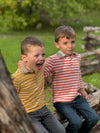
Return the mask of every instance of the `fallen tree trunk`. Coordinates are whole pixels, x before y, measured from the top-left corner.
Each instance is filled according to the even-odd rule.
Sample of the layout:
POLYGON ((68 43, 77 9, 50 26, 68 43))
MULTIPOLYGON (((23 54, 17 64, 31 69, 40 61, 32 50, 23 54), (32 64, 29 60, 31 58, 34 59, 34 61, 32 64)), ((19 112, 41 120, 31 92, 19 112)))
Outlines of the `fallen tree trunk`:
POLYGON ((36 133, 32 124, 25 110, 24 109, 23 105, 21 103, 21 101, 20 101, 15 88, 14 87, 12 81, 10 77, 10 75, 7 69, 1 54, 0 52, 0 133, 36 133))

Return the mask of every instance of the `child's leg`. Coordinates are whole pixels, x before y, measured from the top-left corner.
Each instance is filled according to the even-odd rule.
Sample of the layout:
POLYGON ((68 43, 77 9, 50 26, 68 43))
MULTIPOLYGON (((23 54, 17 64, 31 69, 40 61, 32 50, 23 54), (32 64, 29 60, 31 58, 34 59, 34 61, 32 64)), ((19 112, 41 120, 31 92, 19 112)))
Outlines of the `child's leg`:
POLYGON ((41 110, 36 110, 38 111, 34 111, 29 113, 28 114, 32 122, 34 128, 37 133, 49 133, 49 132, 44 126, 41 122, 41 116, 39 112, 41 110))
POLYGON ((95 111, 96 110, 94 110, 91 108, 86 100, 80 96, 78 96, 78 97, 75 101, 75 105, 80 114, 82 115, 85 120, 82 125, 81 130, 80 128, 79 133, 89 133, 90 130, 95 126, 99 119, 99 117, 95 111))
POLYGON ((38 133, 66 133, 64 128, 62 124, 61 126, 61 124, 54 116, 45 105, 43 108, 33 112, 29 113, 29 115, 32 121, 33 125, 38 133))
POLYGON ((42 112, 43 112, 42 121, 43 124, 50 133, 66 133, 65 128, 63 126, 56 118, 50 111, 49 109, 45 106, 42 112))
POLYGON ((69 123, 66 129, 66 133, 78 133, 78 132, 82 125, 82 120, 81 119, 74 108, 74 100, 73 102, 61 103, 63 102, 58 102, 54 104, 54 107, 67 119, 69 123))

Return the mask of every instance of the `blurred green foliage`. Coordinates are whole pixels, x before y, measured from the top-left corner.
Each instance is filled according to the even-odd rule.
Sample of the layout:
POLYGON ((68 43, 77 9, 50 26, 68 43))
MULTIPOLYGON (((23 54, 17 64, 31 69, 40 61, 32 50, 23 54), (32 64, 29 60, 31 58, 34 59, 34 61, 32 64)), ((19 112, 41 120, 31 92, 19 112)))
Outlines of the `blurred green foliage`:
POLYGON ((86 17, 88 13, 96 11, 99 12, 100 8, 100 1, 98 0, 87 0, 89 1, 81 0, 41 0, 0 0, 0 31, 5 32, 10 29, 17 30, 22 30, 31 28, 35 27, 37 28, 41 28, 41 26, 52 25, 50 26, 55 26, 59 25, 66 24, 71 20, 75 23, 80 21, 81 23, 82 19, 76 15, 79 14, 84 17, 85 15, 86 17))

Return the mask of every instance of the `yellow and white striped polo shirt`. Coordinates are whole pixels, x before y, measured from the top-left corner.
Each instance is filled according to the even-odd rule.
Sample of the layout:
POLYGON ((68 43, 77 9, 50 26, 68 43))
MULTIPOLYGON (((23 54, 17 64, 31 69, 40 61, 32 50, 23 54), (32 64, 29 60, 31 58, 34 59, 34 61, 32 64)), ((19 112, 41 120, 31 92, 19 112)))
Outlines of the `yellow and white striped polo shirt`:
POLYGON ((34 111, 35 111, 42 108, 45 104, 44 95, 44 75, 43 70, 40 71, 36 73, 32 73, 27 70, 27 69, 23 67, 24 68, 18 69, 17 70, 14 74, 12 74, 13 83, 15 87, 17 90, 17 92, 21 101, 25 108, 27 112, 28 113, 34 111))

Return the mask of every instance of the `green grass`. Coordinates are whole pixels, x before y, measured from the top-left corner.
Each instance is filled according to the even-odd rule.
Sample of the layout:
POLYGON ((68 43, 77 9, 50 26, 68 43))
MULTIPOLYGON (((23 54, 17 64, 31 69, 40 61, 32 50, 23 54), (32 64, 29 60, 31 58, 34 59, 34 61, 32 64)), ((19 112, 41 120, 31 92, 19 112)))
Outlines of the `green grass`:
POLYGON ((100 73, 94 73, 90 75, 86 75, 82 77, 84 82, 86 82, 93 85, 98 88, 100 89, 100 73))
POLYGON ((50 86, 46 88, 45 91, 45 96, 46 106, 53 112, 55 109, 52 104, 53 104, 52 101, 52 94, 50 90, 52 88, 50 86))

